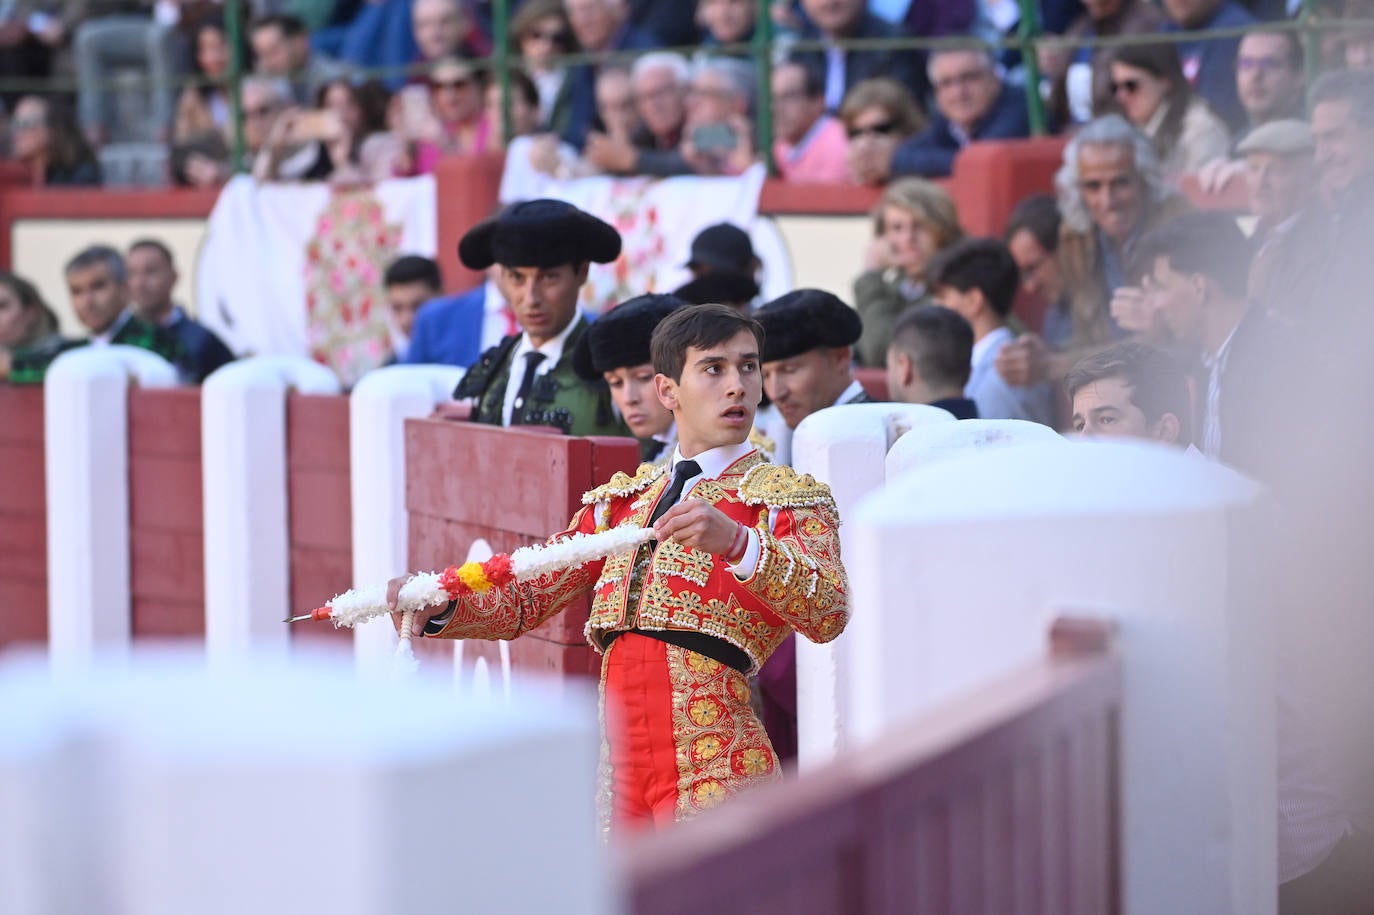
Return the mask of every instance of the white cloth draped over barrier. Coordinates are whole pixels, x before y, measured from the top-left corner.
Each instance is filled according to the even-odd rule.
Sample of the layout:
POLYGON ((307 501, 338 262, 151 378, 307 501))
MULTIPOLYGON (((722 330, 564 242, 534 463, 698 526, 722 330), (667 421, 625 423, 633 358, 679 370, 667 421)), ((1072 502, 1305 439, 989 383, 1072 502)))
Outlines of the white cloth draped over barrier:
POLYGON ((369 369, 383 365, 391 352, 381 277, 389 263, 402 253, 434 257, 437 241, 435 184, 432 177, 391 180, 364 189, 336 190, 323 183, 261 185, 243 175, 227 183, 210 216, 197 270, 198 317, 239 355, 309 356, 330 366, 348 386, 369 369))
MULTIPOLYGON (((759 164, 737 177, 682 177, 665 179, 596 177, 564 181, 510 174, 502 181, 501 200, 508 203, 540 196, 564 200, 610 223, 622 234, 623 255, 611 265, 592 264, 587 284, 582 291, 582 308, 595 315, 628 298, 645 293, 670 293, 692 279, 686 267, 693 238, 705 227, 726 221, 747 230, 755 229, 760 194, 767 171, 759 164)), ((772 260, 765 264, 765 295, 779 295, 790 287, 790 269, 772 226, 758 226, 756 253, 772 260)))

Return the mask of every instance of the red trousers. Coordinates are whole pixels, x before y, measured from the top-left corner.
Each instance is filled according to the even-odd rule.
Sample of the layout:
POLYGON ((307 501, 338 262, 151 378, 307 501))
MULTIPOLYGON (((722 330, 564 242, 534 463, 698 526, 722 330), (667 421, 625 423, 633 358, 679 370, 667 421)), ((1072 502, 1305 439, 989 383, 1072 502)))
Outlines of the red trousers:
POLYGON ((599 799, 603 825, 617 832, 653 825, 660 826, 693 816, 754 784, 779 778, 777 759, 766 734, 751 706, 748 680, 736 670, 697 653, 632 632, 618 637, 603 658, 602 685, 604 733, 599 799))

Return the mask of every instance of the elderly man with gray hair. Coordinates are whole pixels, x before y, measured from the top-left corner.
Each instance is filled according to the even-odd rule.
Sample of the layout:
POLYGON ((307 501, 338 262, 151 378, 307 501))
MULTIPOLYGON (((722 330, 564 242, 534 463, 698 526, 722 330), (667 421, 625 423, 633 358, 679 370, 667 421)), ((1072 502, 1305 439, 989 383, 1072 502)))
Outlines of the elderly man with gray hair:
POLYGON ((927 68, 936 110, 927 128, 898 147, 893 157, 891 171, 893 175, 946 176, 951 173, 955 157, 963 147, 974 141, 1025 137, 1029 135, 1029 121, 1024 92, 1003 82, 994 54, 983 45, 934 51, 930 55, 927 68))
POLYGON ((1010 385, 1030 385, 1048 379, 1061 379, 1083 350, 1116 341, 1128 336, 1113 315, 1129 313, 1144 304, 1128 300, 1135 293, 1127 275, 1134 245, 1142 235, 1189 208, 1187 202, 1170 189, 1162 178, 1159 163, 1150 141, 1119 115, 1099 117, 1081 129, 1067 145, 1055 182, 1062 220, 1057 258, 1070 310, 1072 329, 1068 353, 1050 352, 1040 338, 1029 333, 1004 347, 997 360, 997 370, 1010 385))

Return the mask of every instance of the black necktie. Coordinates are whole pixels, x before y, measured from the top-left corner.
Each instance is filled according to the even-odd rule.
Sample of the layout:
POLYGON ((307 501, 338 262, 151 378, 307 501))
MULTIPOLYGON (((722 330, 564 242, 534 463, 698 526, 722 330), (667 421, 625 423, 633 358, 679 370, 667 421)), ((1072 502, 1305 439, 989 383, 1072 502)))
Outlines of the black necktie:
POLYGON ((545 354, 537 351, 532 351, 524 354, 525 364, 524 372, 513 405, 510 425, 518 425, 523 423, 522 414, 526 401, 530 393, 538 366, 546 358, 545 354))
POLYGON ((678 501, 684 488, 686 481, 700 475, 702 470, 699 464, 693 460, 682 460, 675 465, 673 482, 663 494, 655 507, 648 523, 650 527, 678 501))

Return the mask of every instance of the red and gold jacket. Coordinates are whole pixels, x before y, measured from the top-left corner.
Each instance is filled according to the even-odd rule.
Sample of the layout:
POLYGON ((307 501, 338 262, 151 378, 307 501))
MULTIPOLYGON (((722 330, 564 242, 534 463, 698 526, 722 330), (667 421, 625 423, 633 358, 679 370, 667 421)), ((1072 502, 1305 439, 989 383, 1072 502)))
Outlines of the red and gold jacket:
MULTIPOLYGON (((840 554, 837 510, 828 487, 787 467, 770 464, 758 451, 752 451, 730 465, 717 479, 700 480, 691 491, 692 497, 706 500, 732 519, 753 527, 759 539, 760 553, 751 577, 740 581, 722 558, 671 541, 644 544, 637 551, 462 597, 437 637, 449 638, 513 639, 543 623, 590 590, 594 595, 586 631, 590 643, 600 651, 607 633, 627 629, 696 631, 725 640, 745 651, 754 674, 793 629, 815 642, 830 642, 848 622, 848 585, 840 554)), ((644 526, 670 479, 665 466, 644 464, 633 477, 621 472, 583 497, 584 505, 564 531, 549 539, 550 544, 575 533, 589 533, 623 525, 644 526)))

